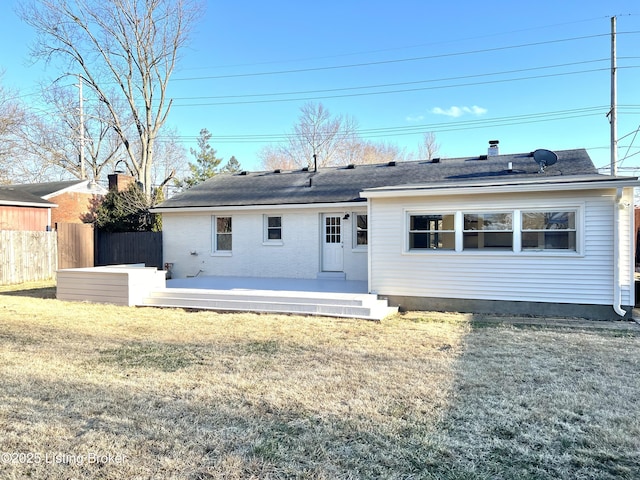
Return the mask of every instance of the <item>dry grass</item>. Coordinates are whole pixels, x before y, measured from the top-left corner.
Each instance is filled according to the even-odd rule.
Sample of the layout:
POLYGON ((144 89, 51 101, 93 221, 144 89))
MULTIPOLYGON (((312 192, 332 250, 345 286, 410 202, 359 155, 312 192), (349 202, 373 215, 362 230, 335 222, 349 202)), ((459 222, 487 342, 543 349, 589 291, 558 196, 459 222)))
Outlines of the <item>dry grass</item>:
POLYGON ((412 313, 380 323, 304 317, 140 309, 61 302, 36 297, 49 291, 46 286, 29 286, 16 295, 0 294, 0 453, 24 453, 32 456, 0 457, 0 478, 169 478, 192 479, 308 478, 312 479, 401 478, 473 479, 478 478, 636 478, 640 476, 639 367, 637 359, 640 336, 628 333, 552 328, 518 328, 500 325, 483 327, 463 315, 412 313))

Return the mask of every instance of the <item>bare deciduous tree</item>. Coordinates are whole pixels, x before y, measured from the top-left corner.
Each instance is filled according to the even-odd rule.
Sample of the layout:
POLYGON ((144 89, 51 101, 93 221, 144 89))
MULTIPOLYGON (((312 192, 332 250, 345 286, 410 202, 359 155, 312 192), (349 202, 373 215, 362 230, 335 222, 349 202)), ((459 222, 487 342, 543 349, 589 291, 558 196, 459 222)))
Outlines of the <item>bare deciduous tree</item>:
POLYGON ((11 183, 12 177, 11 173, 12 167, 10 160, 16 148, 16 130, 25 122, 25 110, 16 99, 16 95, 0 85, 0 183, 11 183))
POLYGON ((51 108, 44 116, 31 112, 28 122, 24 122, 20 130, 22 154, 44 164, 69 173, 78 178, 82 178, 83 173, 80 160, 80 151, 81 147, 80 136, 84 136, 85 167, 89 178, 97 181, 105 171, 110 171, 116 162, 128 159, 120 136, 116 134, 110 123, 108 110, 102 102, 88 102, 88 107, 85 111, 84 122, 80 124, 77 108, 77 99, 69 89, 53 85, 43 91, 43 98, 51 108))
POLYGON ((431 160, 436 157, 440 149, 440 145, 436 141, 436 137, 433 132, 429 132, 424 134, 421 142, 418 149, 418 153, 421 159, 431 160))
POLYGON ((358 123, 351 117, 332 117, 328 110, 321 104, 307 103, 301 109, 301 114, 287 143, 283 145, 270 145, 263 148, 259 154, 264 169, 293 169, 303 167, 314 168, 314 155, 316 155, 317 166, 321 167, 354 164, 371 164, 392 161, 402 161, 406 156, 396 145, 363 140, 357 135, 358 123))
POLYGON ((32 52, 34 57, 48 60, 61 59, 66 73, 80 72, 87 87, 92 90, 109 112, 111 126, 119 136, 127 154, 129 167, 142 184, 147 195, 151 195, 155 141, 169 113, 172 101, 166 97, 167 86, 181 49, 187 42, 191 27, 200 14, 201 4, 200 0, 25 0, 20 12, 22 19, 38 31, 38 40, 32 52), (118 104, 119 99, 125 102, 134 127, 130 130, 128 119, 123 119, 118 104))
POLYGON ((264 147, 259 155, 265 168, 313 167, 317 162, 317 167, 331 166, 345 164, 345 143, 354 137, 357 124, 353 119, 340 116, 332 117, 330 113, 323 105, 310 102, 303 105, 300 109, 301 113, 286 143, 282 145, 264 147))

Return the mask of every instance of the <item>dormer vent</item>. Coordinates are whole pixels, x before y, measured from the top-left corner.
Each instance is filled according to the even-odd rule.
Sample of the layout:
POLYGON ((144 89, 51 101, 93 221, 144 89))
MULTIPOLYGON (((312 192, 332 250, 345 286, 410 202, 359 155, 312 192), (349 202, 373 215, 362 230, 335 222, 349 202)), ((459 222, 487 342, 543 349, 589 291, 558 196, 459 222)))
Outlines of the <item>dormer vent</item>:
POLYGON ((248 174, 248 172, 246 171, 242 171, 238 174, 242 176, 247 176, 248 174))
POLYGON ((304 167, 300 170, 303 172, 307 172, 309 171, 309 167, 307 166, 304 167))
POLYGON ((488 156, 486 155, 481 155, 477 158, 480 160, 487 160, 488 156))
POLYGON ((388 164, 388 166, 393 167, 391 166, 396 166, 396 161, 389 161, 388 164))
POLYGON ((355 169, 355 165, 354 164, 350 164, 346 166, 346 169, 355 169))
POLYGON ((272 172, 276 174, 277 174, 281 173, 281 169, 276 169, 272 172))
POLYGON ((431 159, 431 163, 440 163, 440 157, 436 157, 431 159))

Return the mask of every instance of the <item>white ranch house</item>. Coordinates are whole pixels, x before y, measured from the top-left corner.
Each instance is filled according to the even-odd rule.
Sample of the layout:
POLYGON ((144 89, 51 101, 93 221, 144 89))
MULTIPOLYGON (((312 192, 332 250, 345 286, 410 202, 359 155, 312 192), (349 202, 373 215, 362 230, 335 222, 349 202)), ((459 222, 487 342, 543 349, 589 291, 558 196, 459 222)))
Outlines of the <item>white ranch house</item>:
POLYGON ((155 211, 163 215, 164 261, 171 264, 174 279, 198 276, 294 279, 328 279, 365 281, 369 292, 376 294, 405 309, 457 310, 466 312, 565 315, 609 319, 630 315, 634 302, 633 188, 639 185, 637 178, 599 175, 585 150, 556 151, 558 162, 541 170, 532 153, 435 160, 292 171, 250 172, 217 176, 164 202, 155 211))

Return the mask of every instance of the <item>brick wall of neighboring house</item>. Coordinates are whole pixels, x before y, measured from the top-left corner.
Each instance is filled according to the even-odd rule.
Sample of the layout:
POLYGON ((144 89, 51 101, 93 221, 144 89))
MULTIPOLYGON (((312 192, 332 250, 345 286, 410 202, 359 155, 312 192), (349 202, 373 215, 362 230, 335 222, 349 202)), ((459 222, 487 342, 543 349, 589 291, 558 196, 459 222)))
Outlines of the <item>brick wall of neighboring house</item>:
POLYGON ((52 209, 52 225, 59 223, 88 223, 93 213, 101 201, 102 197, 97 195, 71 192, 66 192, 57 196, 49 197, 49 201, 58 205, 57 208, 52 209))

